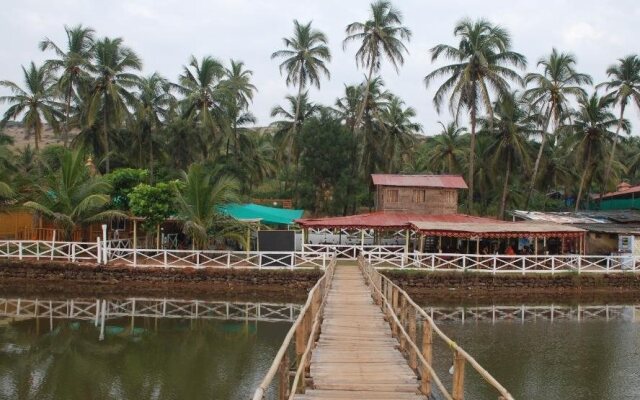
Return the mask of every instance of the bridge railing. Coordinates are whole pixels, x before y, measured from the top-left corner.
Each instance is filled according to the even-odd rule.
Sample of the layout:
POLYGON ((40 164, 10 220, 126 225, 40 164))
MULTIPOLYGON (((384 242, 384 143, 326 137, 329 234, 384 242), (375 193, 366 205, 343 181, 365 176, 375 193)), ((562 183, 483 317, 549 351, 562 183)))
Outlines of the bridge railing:
POLYGON ((288 332, 266 375, 254 393, 253 400, 262 400, 274 381, 277 380, 278 399, 282 400, 287 399, 292 400, 296 393, 304 393, 306 382, 306 376, 309 371, 312 349, 318 338, 325 303, 333 278, 337 256, 333 254, 324 274, 310 291, 306 302, 300 311, 297 318, 288 332), (295 359, 291 363, 290 354, 292 345, 295 349, 295 359), (291 382, 290 370, 293 365, 296 373, 291 382))
POLYGON ((551 274, 568 272, 583 273, 605 273, 640 272, 640 257, 632 255, 603 256, 599 255, 490 255, 431 253, 400 253, 390 252, 379 249, 372 251, 366 251, 362 254, 372 266, 378 268, 401 268, 440 271, 480 272, 493 274, 508 273, 530 274, 547 273, 551 274))
POLYGON ((370 252, 378 254, 386 254, 395 257, 397 257, 404 253, 405 246, 399 245, 379 245, 343 244, 303 244, 303 252, 321 252, 336 253, 338 259, 344 259, 355 260, 364 252, 370 252))
POLYGON ((465 365, 469 364, 480 376, 484 382, 493 388, 497 394, 499 400, 514 400, 509 392, 487 371, 471 356, 440 330, 430 315, 415 303, 406 292, 380 273, 365 259, 361 256, 359 263, 370 287, 374 301, 381 306, 391 326, 393 336, 398 339, 401 352, 406 355, 410 366, 420 377, 421 382, 420 389, 423 394, 430 398, 434 395, 434 387, 446 400, 464 400, 465 365), (433 355, 434 339, 438 339, 452 350, 453 366, 452 390, 447 389, 433 367, 433 355), (420 346, 418 340, 418 327, 421 321, 422 340, 420 346))

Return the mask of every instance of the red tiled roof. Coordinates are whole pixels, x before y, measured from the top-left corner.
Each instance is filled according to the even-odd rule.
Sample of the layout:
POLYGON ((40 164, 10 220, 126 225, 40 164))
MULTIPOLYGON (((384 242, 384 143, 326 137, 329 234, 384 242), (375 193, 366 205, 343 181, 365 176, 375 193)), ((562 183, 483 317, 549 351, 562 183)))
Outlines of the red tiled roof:
POLYGON ((315 218, 306 218, 294 220, 300 225, 305 228, 344 228, 348 229, 371 228, 379 228, 397 229, 410 228, 411 222, 420 221, 429 222, 474 223, 495 223, 500 221, 489 218, 476 217, 463 214, 430 215, 420 214, 414 214, 387 212, 380 212, 371 213, 339 217, 315 218))
POLYGON ((603 199, 615 197, 640 192, 640 185, 635 185, 637 186, 625 186, 624 190, 619 190, 614 192, 610 192, 603 195, 602 197, 603 199))
POLYGON ((422 187, 442 188, 461 189, 466 189, 468 188, 462 176, 458 175, 405 175, 383 174, 371 174, 374 185, 393 186, 422 187))

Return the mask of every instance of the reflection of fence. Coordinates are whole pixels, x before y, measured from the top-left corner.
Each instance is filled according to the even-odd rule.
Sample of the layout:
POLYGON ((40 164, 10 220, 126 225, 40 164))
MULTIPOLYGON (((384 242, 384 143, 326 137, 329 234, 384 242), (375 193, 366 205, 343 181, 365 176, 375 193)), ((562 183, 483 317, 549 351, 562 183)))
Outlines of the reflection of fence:
POLYGON ((576 306, 552 305, 533 306, 529 305, 495 306, 481 307, 427 307, 423 309, 435 321, 444 322, 463 323, 509 321, 519 322, 548 321, 552 322, 560 320, 580 321, 603 320, 607 321, 622 320, 634 322, 640 321, 640 305, 580 305, 576 306))
POLYGON ((364 257, 376 268, 407 268, 439 271, 482 272, 495 274, 502 273, 550 273, 573 272, 580 273, 584 272, 593 273, 640 272, 640 257, 631 255, 617 256, 573 255, 551 255, 547 256, 537 255, 483 255, 461 254, 417 253, 388 252, 383 249, 373 251, 363 252, 364 257))
POLYGON ((89 300, 85 299, 69 300, 52 300, 16 298, 12 299, 0 298, 0 317, 21 318, 45 318, 99 321, 103 317, 108 320, 117 318, 130 317, 237 320, 265 321, 272 322, 282 321, 293 322, 299 313, 300 305, 288 303, 256 303, 190 300, 134 298, 115 300, 89 300))

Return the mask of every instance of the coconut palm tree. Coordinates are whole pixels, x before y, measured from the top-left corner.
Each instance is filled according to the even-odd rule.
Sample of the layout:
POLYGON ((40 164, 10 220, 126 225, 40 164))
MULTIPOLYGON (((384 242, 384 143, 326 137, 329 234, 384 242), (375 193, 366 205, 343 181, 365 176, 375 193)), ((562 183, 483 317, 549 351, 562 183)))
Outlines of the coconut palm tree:
MULTIPOLYGON (((379 77, 376 77, 370 81, 366 81, 362 83, 363 88, 359 91, 363 93, 362 103, 364 106, 364 112, 361 120, 362 124, 356 133, 356 137, 361 144, 360 169, 365 180, 378 169, 382 170, 384 162, 388 156, 384 153, 385 135, 385 129, 382 123, 381 115, 383 110, 387 108, 393 96, 389 91, 385 89, 383 80, 379 77)), ((370 186, 370 191, 374 188, 370 186)))
POLYGON ((175 100, 170 91, 170 83, 156 72, 146 77, 141 77, 138 82, 138 93, 136 93, 136 99, 134 111, 135 123, 135 128, 138 135, 138 166, 142 169, 143 161, 143 149, 146 147, 149 156, 148 161, 148 165, 150 172, 150 177, 152 184, 154 177, 154 149, 157 145, 157 137, 164 124, 168 117, 169 108, 175 100))
POLYGON ((44 51, 49 49, 53 50, 58 58, 47 60, 45 65, 56 71, 62 70, 57 82, 57 86, 60 93, 64 93, 65 105, 64 118, 64 122, 62 130, 64 147, 67 147, 69 138, 69 122, 73 92, 82 79, 85 81, 89 79, 89 72, 92 68, 91 63, 93 56, 94 30, 80 25, 73 27, 64 27, 67 38, 65 50, 50 39, 46 37, 40 44, 40 49, 44 51))
MULTIPOLYGON (((578 193, 576 198, 575 211, 578 211, 583 194, 590 187, 593 176, 600 163, 610 152, 609 146, 613 142, 615 134, 611 129, 615 126, 620 125, 619 119, 611 112, 610 108, 614 102, 614 98, 609 96, 600 97, 595 93, 588 98, 580 99, 578 109, 572 113, 572 123, 561 128, 569 135, 570 146, 573 150, 577 168, 582 171, 580 180, 578 193)), ((621 129, 628 132, 630 127, 628 121, 623 120, 621 129)))
POLYGON ((54 131, 58 131, 58 122, 60 105, 56 100, 53 86, 54 78, 47 67, 37 67, 32 61, 29 68, 22 67, 24 77, 25 89, 10 81, 0 81, 0 86, 8 88, 13 95, 0 97, 0 104, 7 102, 12 104, 5 112, 0 125, 6 124, 9 120, 18 118, 22 114, 22 123, 28 136, 33 135, 36 153, 39 148, 45 121, 53 127, 54 131))
MULTIPOLYGON (((343 42, 343 49, 351 42, 359 42, 360 46, 355 55, 357 65, 368 70, 363 98, 367 98, 367 92, 373 78, 373 74, 379 72, 383 58, 387 57, 397 72, 404 63, 404 54, 409 52, 403 41, 410 41, 412 33, 408 28, 402 25, 403 19, 402 13, 393 7, 389 1, 379 0, 370 5, 370 18, 363 22, 353 22, 346 27, 347 36, 343 42)), ((357 116, 355 125, 358 125, 364 114, 365 104, 363 103, 357 116)))
POLYGON ((473 21, 465 18, 454 27, 454 35, 460 39, 457 47, 444 44, 439 44, 431 49, 432 61, 442 57, 455 61, 452 64, 437 68, 424 78, 424 82, 427 87, 437 78, 446 77, 445 81, 436 91, 433 100, 438 112, 450 93, 448 100, 450 109, 457 119, 461 110, 468 109, 470 116, 471 133, 470 140, 468 181, 469 187, 467 208, 470 213, 473 209, 475 148, 476 144, 476 126, 479 111, 484 108, 491 119, 493 115, 491 97, 492 90, 499 95, 509 92, 509 80, 522 84, 522 79, 517 72, 508 67, 524 68, 527 64, 524 56, 511 50, 511 38, 509 33, 499 25, 495 25, 484 19, 473 21))
POLYGON ((42 186, 41 191, 35 200, 24 203, 25 207, 41 213, 48 218, 59 228, 63 230, 66 240, 71 240, 73 232, 77 227, 91 223, 100 222, 112 217, 127 217, 122 212, 114 210, 105 210, 110 201, 109 192, 111 188, 108 182, 100 176, 91 176, 85 163, 84 155, 80 152, 67 150, 62 154, 60 169, 56 171, 50 171, 46 179, 46 184, 42 186))
POLYGON ((543 110, 544 120, 542 128, 542 137, 535 162, 529 185, 529 189, 526 199, 525 206, 527 210, 535 186, 546 141, 548 136, 547 132, 552 121, 556 128, 569 113, 571 100, 578 100, 587 96, 581 85, 593 83, 589 75, 577 72, 575 68, 576 61, 575 56, 569 53, 558 52, 554 47, 550 55, 539 60, 537 65, 543 69, 543 73, 530 73, 525 76, 525 83, 533 86, 524 92, 524 96, 530 101, 533 106, 543 110))
POLYGON ((362 85, 345 85, 345 93, 343 97, 337 99, 335 103, 334 109, 336 113, 350 130, 353 134, 356 128, 356 122, 362 100, 362 92, 363 88, 362 85))
POLYGON ((104 38, 95 42, 94 51, 95 63, 94 67, 96 76, 92 84, 87 115, 87 125, 92 126, 100 118, 102 132, 102 138, 106 172, 110 173, 110 159, 109 132, 121 125, 128 112, 128 106, 135 104, 135 97, 131 90, 138 84, 138 77, 134 72, 142 69, 142 62, 136 53, 128 47, 124 46, 122 38, 104 38))
POLYGON ((316 30, 311 27, 312 22, 305 24, 301 24, 296 20, 294 20, 294 35, 290 38, 282 38, 286 49, 278 50, 272 54, 270 58, 285 58, 279 67, 281 75, 285 70, 287 75, 286 80, 287 85, 298 86, 298 90, 296 106, 293 120, 297 121, 301 110, 301 105, 304 89, 309 85, 314 85, 320 89, 320 77, 323 75, 330 79, 330 73, 326 65, 331 59, 331 55, 326 35, 320 31, 316 30))
POLYGON ((490 134, 491 140, 486 151, 491 155, 491 161, 496 172, 504 171, 503 186, 498 214, 499 218, 503 219, 509 191, 510 176, 516 162, 521 169, 527 169, 529 162, 529 147, 528 138, 537 132, 536 127, 536 115, 528 113, 526 101, 520 98, 517 92, 512 92, 500 97, 494 104, 494 120, 481 119, 480 122, 484 129, 490 134))
POLYGON ((270 116, 280 118, 271 124, 276 128, 274 136, 274 141, 279 148, 281 154, 287 156, 287 164, 291 161, 290 155, 293 156, 293 162, 297 167, 300 154, 299 150, 298 135, 297 127, 302 126, 305 120, 311 117, 320 110, 320 106, 309 101, 307 91, 299 98, 290 95, 285 97, 287 106, 277 106, 272 109, 270 116))
POLYGON ((187 171, 182 173, 182 184, 174 187, 179 218, 183 221, 183 232, 191 238, 195 246, 200 249, 205 249, 208 243, 209 234, 211 229, 218 224, 223 217, 220 213, 218 207, 237 200, 238 183, 235 179, 219 174, 215 170, 212 174, 200 164, 192 164, 187 171))
POLYGON ((451 174, 458 173, 462 170, 463 160, 466 155, 465 147, 468 147, 468 139, 466 127, 460 127, 453 121, 446 125, 442 122, 438 122, 442 129, 439 134, 430 139, 430 142, 426 152, 427 164, 428 168, 437 172, 451 174))
POLYGON ((197 122, 204 134, 208 134, 211 138, 202 137, 200 145, 204 159, 208 158, 211 142, 215 143, 219 141, 220 126, 216 121, 216 113, 220 106, 222 95, 219 89, 219 85, 225 74, 225 69, 219 61, 209 56, 203 57, 200 62, 192 55, 188 66, 183 66, 183 72, 179 78, 179 85, 175 86, 184 97, 182 101, 183 109, 183 117, 197 122))
POLYGON ((596 87, 604 87, 608 92, 608 96, 614 97, 614 105, 620 106, 619 122, 615 134, 611 150, 605 169, 599 201, 600 201, 608 184, 617 144, 619 140, 619 133, 624 121, 624 113, 630 100, 635 105, 637 109, 640 109, 640 58, 636 55, 631 55, 618 60, 618 64, 612 65, 607 69, 607 75, 611 80, 601 83, 596 87))
POLYGON ((411 121, 416 115, 415 109, 411 107, 405 107, 405 103, 398 96, 391 96, 387 106, 381 110, 380 119, 385 133, 386 139, 383 148, 383 152, 388 156, 386 168, 387 173, 397 172, 399 168, 396 158, 397 151, 405 151, 415 142, 414 137, 422 128, 421 124, 411 121))
POLYGON ((230 60, 230 68, 225 69, 225 77, 220 83, 220 89, 223 94, 223 102, 224 114, 229 121, 231 134, 227 136, 226 147, 226 155, 229 156, 229 149, 230 139, 234 140, 233 141, 236 158, 240 157, 239 144, 239 127, 248 124, 257 122, 255 118, 251 113, 247 111, 254 94, 258 90, 251 82, 253 71, 244 68, 244 62, 238 61, 230 60))

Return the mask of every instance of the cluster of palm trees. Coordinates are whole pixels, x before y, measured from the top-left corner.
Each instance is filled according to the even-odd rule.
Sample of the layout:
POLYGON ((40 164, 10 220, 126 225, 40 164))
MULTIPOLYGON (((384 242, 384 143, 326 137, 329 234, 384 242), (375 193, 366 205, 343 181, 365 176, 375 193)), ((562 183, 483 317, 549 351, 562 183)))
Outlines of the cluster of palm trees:
POLYGON ((0 197, 24 192, 36 159, 51 158, 55 150, 39 149, 45 123, 61 136, 63 147, 74 147, 94 156, 99 170, 106 173, 117 167, 135 167, 149 170, 150 183, 172 179, 195 163, 222 176, 233 176, 239 183, 238 191, 245 197, 292 197, 302 205, 298 183, 311 181, 300 164, 306 153, 315 151, 301 141, 305 124, 328 116, 341 124, 355 142, 348 172, 347 197, 351 203, 343 212, 371 204, 369 176, 372 172, 439 173, 464 174, 470 188, 464 204, 469 212, 503 216, 508 208, 580 207, 590 194, 606 192, 623 179, 634 181, 637 177, 639 140, 621 135, 630 132, 629 105, 640 108, 640 57, 633 55, 621 59, 607 70, 609 80, 593 87, 592 77, 579 71, 574 55, 554 49, 537 63, 535 72, 526 73, 526 57, 513 49, 509 31, 484 19, 460 21, 453 29, 455 43, 435 45, 430 51, 433 62, 449 61, 426 74, 424 85, 436 88, 433 103, 438 112, 447 107, 453 122, 441 123, 442 133, 421 136, 422 128, 415 120, 416 111, 385 87, 380 67, 387 62, 399 73, 407 55, 412 33, 403 23, 403 14, 386 0, 372 2, 366 19, 346 25, 343 50, 355 50, 355 64, 365 72, 361 83, 346 84, 342 95, 330 106, 313 102, 308 91, 312 85, 320 89, 323 79, 330 79, 331 52, 328 37, 310 23, 294 20, 292 37, 283 38, 283 48, 272 53, 287 84, 296 91, 270 112, 275 121, 268 128, 252 128, 256 121, 250 110, 256 88, 252 82, 252 72, 240 61, 232 60, 226 65, 212 57, 190 58, 175 83, 156 73, 141 77, 142 61, 120 38, 97 38, 93 30, 82 25, 66 29, 67 42, 61 46, 46 38, 39 46, 54 56, 41 66, 24 67, 24 85, 0 81, 12 94, 0 98, 9 104, 2 124, 20 118, 23 127, 34 140, 35 148, 3 155, 7 148, 0 140, 0 197), (7 174, 8 165, 24 174, 7 174))

